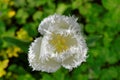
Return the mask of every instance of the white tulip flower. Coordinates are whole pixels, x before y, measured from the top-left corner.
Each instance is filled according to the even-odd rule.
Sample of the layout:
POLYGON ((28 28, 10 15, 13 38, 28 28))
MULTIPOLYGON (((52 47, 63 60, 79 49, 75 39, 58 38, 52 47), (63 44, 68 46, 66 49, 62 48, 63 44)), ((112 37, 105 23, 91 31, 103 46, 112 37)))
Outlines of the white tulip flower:
POLYGON ((40 37, 36 39, 35 40, 31 45, 29 49, 28 59, 29 61, 30 66, 35 70, 49 72, 54 72, 58 70, 61 66, 65 67, 67 69, 71 70, 76 67, 80 65, 81 63, 86 61, 87 56, 87 51, 88 49, 84 39, 80 31, 80 27, 76 21, 77 21, 76 19, 72 17, 68 17, 55 14, 55 15, 49 17, 44 19, 41 23, 38 29, 41 34, 43 34, 43 37, 40 37))

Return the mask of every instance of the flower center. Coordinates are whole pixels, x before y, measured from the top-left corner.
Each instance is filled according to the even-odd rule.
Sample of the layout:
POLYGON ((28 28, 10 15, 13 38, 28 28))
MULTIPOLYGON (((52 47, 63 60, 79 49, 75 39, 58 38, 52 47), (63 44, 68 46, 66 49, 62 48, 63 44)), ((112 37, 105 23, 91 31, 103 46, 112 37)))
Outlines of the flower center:
POLYGON ((55 52, 60 53, 67 50, 72 46, 76 45, 77 43, 76 39, 72 37, 74 36, 69 34, 70 35, 68 35, 54 34, 53 32, 52 37, 49 41, 50 45, 54 46, 55 50, 55 52))

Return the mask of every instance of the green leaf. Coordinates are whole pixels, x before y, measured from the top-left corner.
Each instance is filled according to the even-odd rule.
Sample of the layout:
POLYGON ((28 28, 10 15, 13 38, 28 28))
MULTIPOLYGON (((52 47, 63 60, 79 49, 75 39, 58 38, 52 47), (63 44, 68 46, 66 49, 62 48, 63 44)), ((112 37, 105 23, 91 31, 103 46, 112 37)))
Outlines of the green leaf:
POLYGON ((29 7, 35 7, 35 5, 36 5, 34 0, 27 0, 29 7))
POLYGON ((102 3, 104 7, 108 10, 113 10, 119 7, 120 7, 119 3, 120 5, 120 0, 102 0, 102 3))
POLYGON ((33 20, 40 20, 42 17, 43 13, 40 11, 36 11, 38 12, 35 12, 33 16, 33 20))
POLYGON ((0 50, 3 46, 3 41, 4 40, 0 39, 0 50))
POLYGON ((30 74, 26 74, 24 75, 19 75, 17 80, 35 80, 30 74))
MULTIPOLYGON (((114 9, 116 10, 111 11, 112 15, 113 16, 111 16, 114 22, 116 22, 116 24, 120 23, 119 20, 120 22, 120 18, 117 16, 120 16, 120 9, 118 8, 114 9)), ((120 6, 119 5, 119 7, 120 7, 120 6)))
MULTIPOLYGON (((118 60, 120 60, 120 56, 119 58, 120 54, 120 49, 118 45, 120 45, 120 37, 116 37, 113 43, 114 44, 111 44, 112 53, 117 55, 116 58, 117 56, 118 60)), ((119 35, 119 34, 118 33, 118 35, 119 35)))
POLYGON ((11 28, 6 31, 2 34, 2 37, 9 36, 10 37, 14 37, 16 28, 17 27, 13 26, 11 28))
POLYGON ((76 80, 88 80, 88 75, 83 74, 79 74, 81 75, 78 75, 76 80))
POLYGON ((47 13, 43 15, 47 16, 51 14, 54 14, 55 13, 55 9, 56 7, 54 2, 50 0, 47 0, 46 6, 45 4, 43 7, 44 14, 45 13, 47 13))
POLYGON ((76 0, 72 2, 72 8, 75 9, 79 8, 82 4, 83 0, 76 0))
POLYGON ((98 44, 96 44, 98 40, 99 40, 103 37, 100 35, 90 35, 87 37, 87 41, 86 41, 89 47, 94 47, 98 44))
POLYGON ((20 75, 25 74, 26 74, 26 72, 23 67, 19 66, 15 65, 17 64, 13 64, 8 67, 8 71, 13 72, 20 75))
POLYGON ((4 22, 0 20, 0 37, 5 31, 5 26, 4 22))
POLYGON ((47 4, 47 0, 27 0, 29 8, 30 7, 38 7, 45 4, 46 2, 47 4))
POLYGON ((53 77, 48 74, 44 74, 42 78, 42 80, 55 80, 52 78, 53 77))
POLYGON ((16 39, 17 38, 7 37, 2 38, 7 42, 17 46, 21 48, 23 51, 27 53, 28 52, 28 48, 30 43, 28 42, 26 42, 16 39))
POLYGON ((117 79, 118 74, 117 71, 116 67, 109 67, 111 68, 103 69, 101 72, 101 80, 112 80, 117 79))
POLYGON ((88 24, 85 26, 85 30, 89 33, 94 33, 96 30, 96 25, 92 24, 88 24))
POLYGON ((93 21, 95 17, 96 18, 103 12, 103 8, 99 5, 98 4, 84 3, 84 5, 79 7, 79 12, 84 16, 90 19, 90 20, 93 19, 93 21))
POLYGON ((36 22, 32 23, 25 24, 23 28, 27 31, 30 36, 33 37, 37 36, 38 33, 37 30, 39 23, 34 23, 36 22))
POLYGON ((109 47, 112 40, 113 40, 112 36, 110 36, 110 33, 106 32, 102 33, 104 34, 103 43, 105 47, 109 47))
POLYGON ((53 74, 54 79, 55 77, 55 80, 64 80, 65 78, 65 73, 62 72, 61 69, 59 70, 54 73, 53 74))
POLYGON ((21 23, 26 23, 26 20, 29 16, 29 14, 22 8, 18 10, 16 16, 18 23, 23 24, 21 23))
POLYGON ((61 4, 58 4, 58 6, 56 10, 56 13, 61 14, 63 14, 68 7, 68 5, 63 3, 59 3, 61 4))
POLYGON ((17 7, 24 7, 26 5, 26 1, 24 0, 14 0, 16 8, 17 7))

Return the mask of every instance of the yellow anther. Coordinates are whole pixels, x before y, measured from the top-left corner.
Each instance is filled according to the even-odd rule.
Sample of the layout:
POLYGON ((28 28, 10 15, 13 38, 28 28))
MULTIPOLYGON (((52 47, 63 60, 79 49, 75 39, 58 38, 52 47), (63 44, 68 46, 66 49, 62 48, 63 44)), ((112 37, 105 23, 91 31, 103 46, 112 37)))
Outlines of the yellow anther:
POLYGON ((53 32, 52 37, 52 38, 53 39, 49 40, 49 42, 53 47, 54 45, 55 51, 56 52, 60 53, 64 51, 65 51, 70 48, 73 44, 68 42, 71 42, 71 40, 76 40, 74 39, 73 39, 71 35, 66 36, 58 34, 54 34, 53 32), (69 45, 68 46, 68 44, 69 44, 69 45))

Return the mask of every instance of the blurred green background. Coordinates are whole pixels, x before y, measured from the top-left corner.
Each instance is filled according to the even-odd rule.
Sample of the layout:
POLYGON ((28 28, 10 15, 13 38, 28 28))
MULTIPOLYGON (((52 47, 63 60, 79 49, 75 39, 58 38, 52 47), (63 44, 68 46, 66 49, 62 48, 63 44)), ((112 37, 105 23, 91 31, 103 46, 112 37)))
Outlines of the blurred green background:
POLYGON ((120 0, 0 0, 0 80, 120 80, 120 35, 120 0), (39 23, 46 17, 55 13, 62 14, 69 16, 70 15, 74 15, 78 18, 78 22, 83 25, 83 31, 85 34, 86 40, 89 48, 88 52, 89 58, 88 56, 87 61, 80 66, 70 71, 63 68, 59 69, 57 72, 53 73, 48 73, 37 71, 32 71, 32 70, 29 66, 27 56, 28 52, 28 48, 30 44, 36 37, 41 36, 37 31, 39 23))

